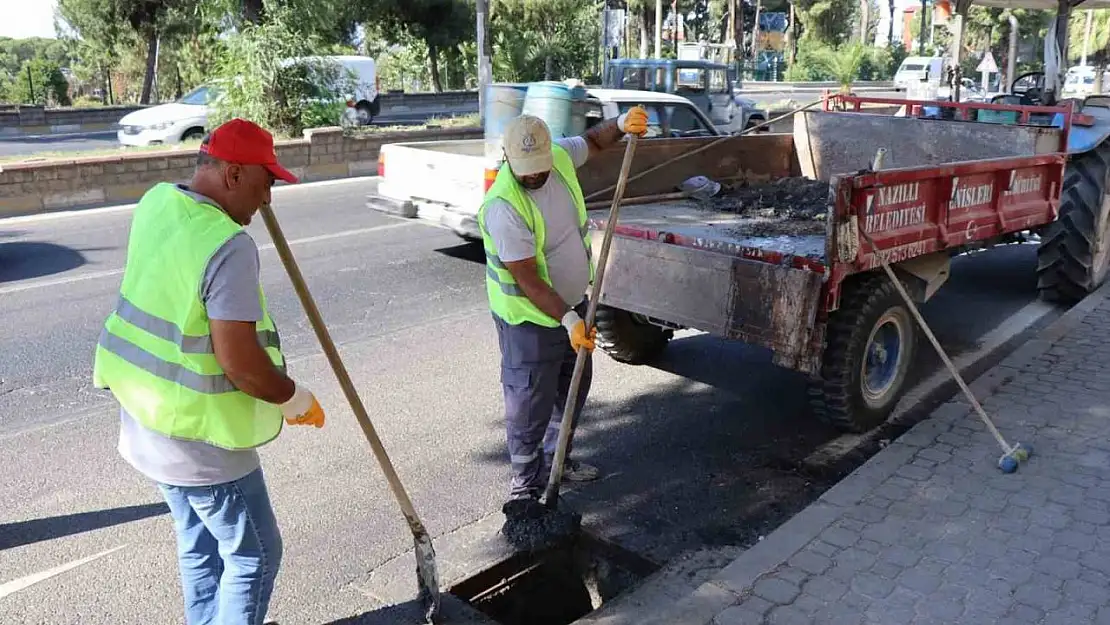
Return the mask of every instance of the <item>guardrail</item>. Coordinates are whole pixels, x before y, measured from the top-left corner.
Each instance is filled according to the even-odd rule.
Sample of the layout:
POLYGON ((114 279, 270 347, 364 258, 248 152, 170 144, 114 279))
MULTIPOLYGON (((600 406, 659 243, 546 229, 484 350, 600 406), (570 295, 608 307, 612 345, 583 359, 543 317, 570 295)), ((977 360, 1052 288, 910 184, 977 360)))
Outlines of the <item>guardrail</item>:
MULTIPOLYGON (((0 109, 0 137, 11 137, 105 131, 116 131, 121 118, 130 113, 148 107, 140 105, 78 108, 57 108, 45 109, 40 106, 6 106, 0 109)), ((412 121, 432 117, 478 112, 478 99, 476 90, 436 93, 383 93, 379 96, 381 121, 412 121)))
POLYGON ((22 106, 0 109, 0 137, 85 132, 108 131, 117 129, 119 119, 135 110, 141 110, 144 106, 133 105, 129 106, 113 106, 78 108, 53 108, 49 109, 39 106, 22 106))

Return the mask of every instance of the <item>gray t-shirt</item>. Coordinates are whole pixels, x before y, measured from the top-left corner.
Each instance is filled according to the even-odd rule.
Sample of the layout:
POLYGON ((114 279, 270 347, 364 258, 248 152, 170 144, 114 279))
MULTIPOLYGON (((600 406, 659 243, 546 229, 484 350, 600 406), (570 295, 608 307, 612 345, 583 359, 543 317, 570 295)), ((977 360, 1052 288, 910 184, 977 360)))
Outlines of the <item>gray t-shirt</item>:
MULTIPOLYGON (((225 483, 239 479, 261 466, 256 450, 233 451, 220 448, 201 442, 172 439, 144 427, 121 408, 121 424, 118 451, 134 468, 155 481, 176 486, 201 486, 225 483)), ((251 237, 244 231, 235 235, 221 246, 209 261, 201 286, 201 296, 210 319, 259 322, 264 317, 258 296, 260 268, 257 246, 251 237)), ((218 206, 215 201, 190 191, 179 184, 180 189, 202 202, 218 206)))
MULTIPOLYGON (((537 190, 527 191, 543 216, 546 229, 544 251, 553 288, 568 305, 573 306, 582 301, 589 283, 589 265, 578 222, 578 215, 570 192, 557 173, 552 171, 545 185, 537 190)), ((519 261, 535 256, 535 236, 511 205, 502 200, 493 200, 485 211, 485 226, 493 240, 501 260, 507 262, 519 261)), ((556 143, 568 151, 576 168, 580 167, 589 159, 588 144, 582 136, 557 139, 556 143)))

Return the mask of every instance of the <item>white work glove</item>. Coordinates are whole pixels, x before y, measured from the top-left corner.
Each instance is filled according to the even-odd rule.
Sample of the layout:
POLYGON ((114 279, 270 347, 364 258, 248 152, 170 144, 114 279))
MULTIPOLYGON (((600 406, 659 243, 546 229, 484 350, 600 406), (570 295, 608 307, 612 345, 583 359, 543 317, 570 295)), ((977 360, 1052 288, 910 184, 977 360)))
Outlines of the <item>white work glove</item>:
POLYGON ((586 333, 585 323, 575 311, 571 309, 562 317, 562 325, 567 330, 571 345, 576 354, 580 348, 584 348, 592 352, 595 348, 596 331, 596 327, 590 329, 589 337, 586 333))
POLYGON ((295 383, 295 389, 293 397, 279 406, 288 425, 313 425, 318 428, 323 427, 325 420, 324 411, 311 391, 295 383))

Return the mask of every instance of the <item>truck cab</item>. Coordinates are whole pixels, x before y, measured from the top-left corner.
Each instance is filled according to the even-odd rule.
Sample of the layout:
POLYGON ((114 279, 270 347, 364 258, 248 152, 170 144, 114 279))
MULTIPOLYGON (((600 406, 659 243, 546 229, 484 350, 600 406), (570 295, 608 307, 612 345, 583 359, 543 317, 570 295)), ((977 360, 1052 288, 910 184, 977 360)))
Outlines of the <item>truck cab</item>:
POLYGON ((678 95, 686 98, 705 114, 719 131, 726 134, 737 132, 766 119, 766 113, 756 108, 755 103, 735 95, 735 77, 729 65, 696 59, 637 59, 626 58, 611 60, 602 85, 608 89, 651 91, 678 95))

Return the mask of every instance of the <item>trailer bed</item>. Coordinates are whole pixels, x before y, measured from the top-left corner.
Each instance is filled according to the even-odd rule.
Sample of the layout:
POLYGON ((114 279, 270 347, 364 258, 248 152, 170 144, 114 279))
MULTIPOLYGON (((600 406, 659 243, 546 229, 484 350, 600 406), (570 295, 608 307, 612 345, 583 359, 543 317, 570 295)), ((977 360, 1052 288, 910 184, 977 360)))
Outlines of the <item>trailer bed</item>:
MULTIPOLYGON (((804 220, 785 217, 757 217, 731 211, 720 210, 717 202, 686 199, 622 207, 615 233, 623 237, 656 241, 802 269, 824 273, 826 258, 826 224, 824 220, 804 220)), ((604 230, 608 210, 590 211, 590 228, 604 230)))

